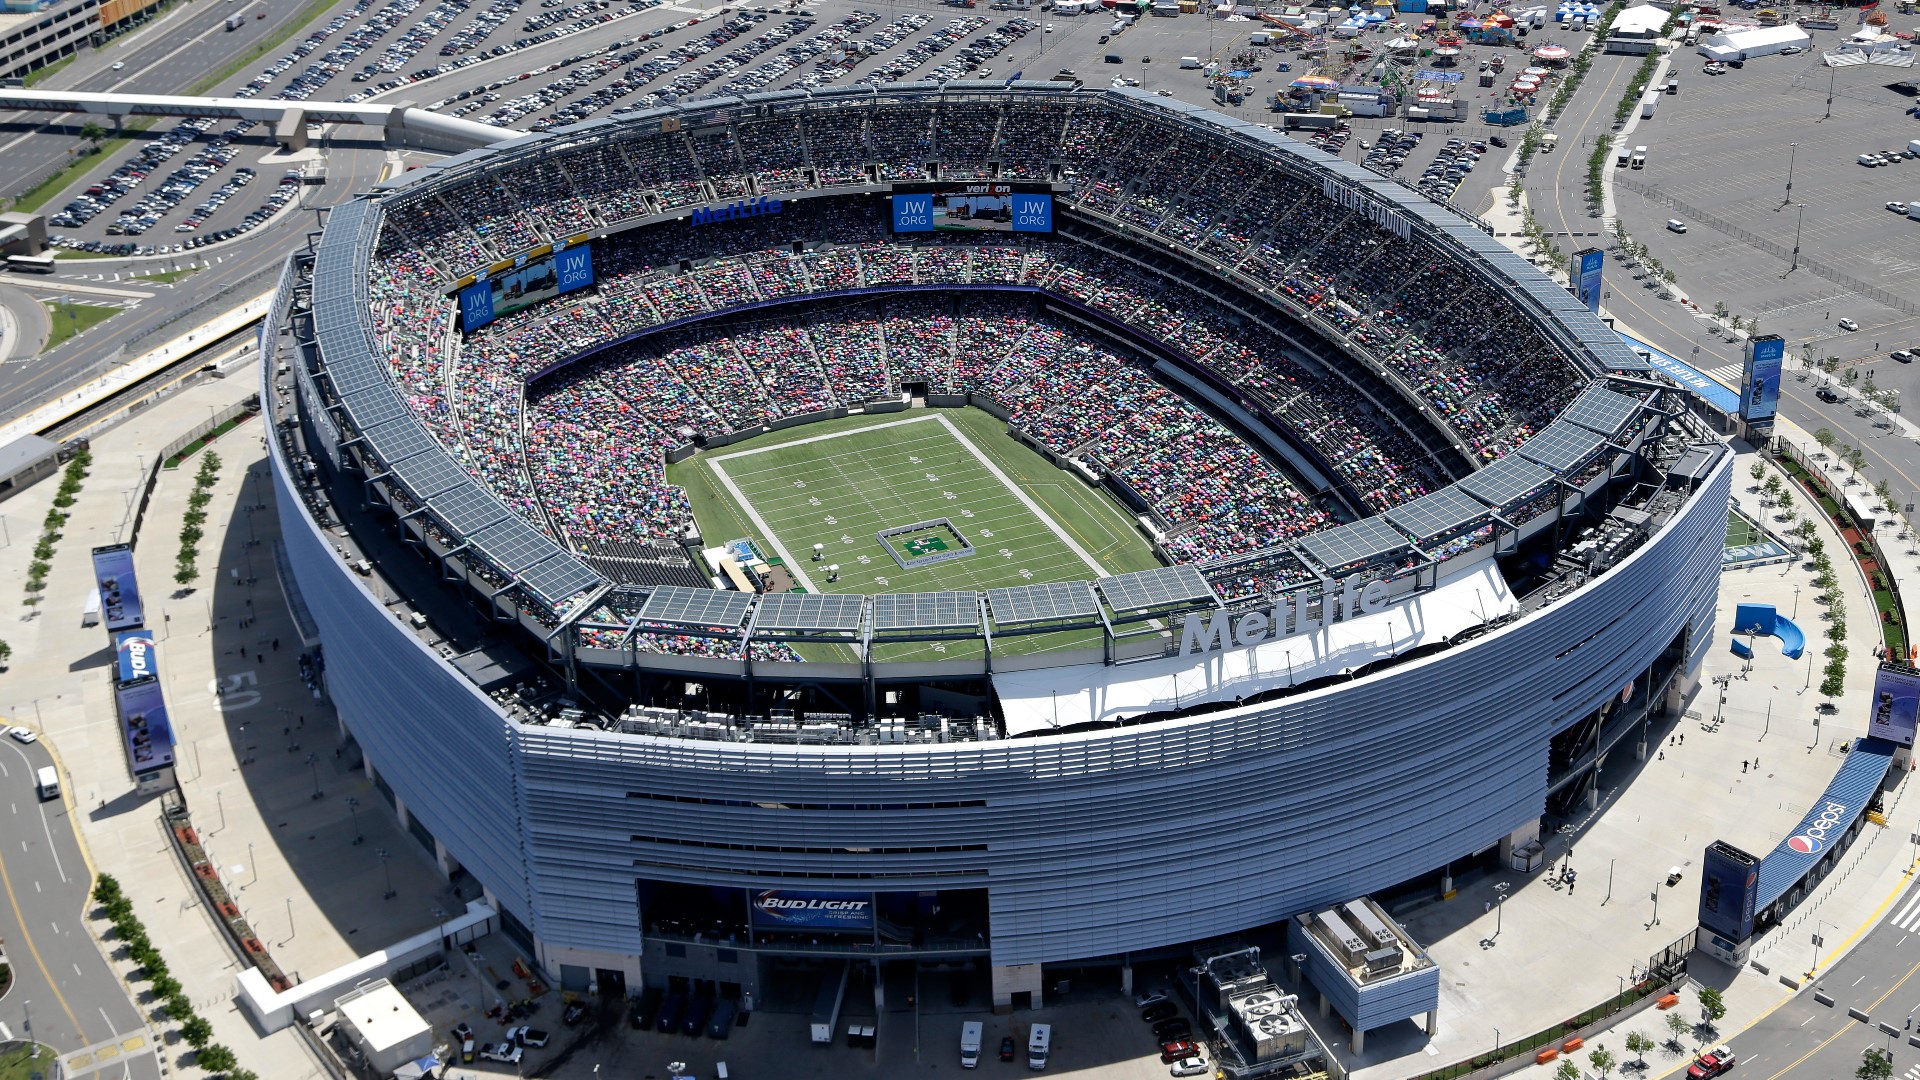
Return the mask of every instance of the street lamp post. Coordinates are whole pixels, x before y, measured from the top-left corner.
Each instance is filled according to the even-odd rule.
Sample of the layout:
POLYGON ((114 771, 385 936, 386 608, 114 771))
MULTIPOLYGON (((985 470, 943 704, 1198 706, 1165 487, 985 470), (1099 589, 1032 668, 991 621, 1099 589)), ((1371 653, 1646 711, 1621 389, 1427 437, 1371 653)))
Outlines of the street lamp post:
POLYGON ((357 797, 349 796, 344 800, 349 809, 354 835, 351 845, 358 846, 363 842, 364 838, 357 826, 357 808, 360 803, 357 797))
POLYGON ((322 798, 324 794, 320 787, 317 774, 317 754, 309 752, 306 756, 306 763, 309 764, 314 787, 311 798, 316 801, 322 798))
POLYGON ((390 853, 386 848, 377 848, 376 854, 380 861, 382 866, 386 884, 386 889, 383 899, 393 899, 397 894, 392 885, 389 863, 390 853))
POLYGON ((1804 216, 1805 204, 1796 204, 1796 233, 1789 273, 1797 269, 1804 216))
POLYGON ((1792 202, 1791 195, 1793 183, 1793 175, 1795 159, 1797 154, 1797 143, 1790 143, 1789 171, 1787 177, 1785 188, 1785 195, 1782 202, 1776 211, 1783 209, 1792 202))

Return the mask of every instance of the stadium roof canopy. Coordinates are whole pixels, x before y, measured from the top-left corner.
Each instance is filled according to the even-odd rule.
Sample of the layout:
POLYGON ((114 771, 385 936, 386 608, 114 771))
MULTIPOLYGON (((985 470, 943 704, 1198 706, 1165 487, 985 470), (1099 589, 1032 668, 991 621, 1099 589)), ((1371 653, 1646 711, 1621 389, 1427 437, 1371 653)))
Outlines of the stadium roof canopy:
POLYGON ((1644 407, 1640 401, 1597 385, 1590 385, 1569 406, 1561 415, 1560 419, 1582 426, 1609 438, 1618 438, 1644 407))
POLYGON ((737 629, 744 625, 747 614, 753 604, 753 595, 738 592, 670 586, 654 589, 639 613, 640 622, 647 623, 712 628, 737 629))
POLYGON ((1089 618, 1098 614, 1099 606, 1091 584, 1086 580, 994 589, 986 591, 989 608, 995 623, 1006 626, 1079 618, 1089 618))
POLYGON ((880 593, 873 597, 872 629, 877 632, 911 630, 972 629, 977 627, 980 619, 977 593, 961 591, 942 591, 923 593, 880 593))
POLYGON ((1496 508, 1507 508, 1525 500, 1554 481, 1553 476, 1539 466, 1525 460, 1517 455, 1510 454, 1456 483, 1458 488, 1496 508))
POLYGON ((1390 555, 1408 549, 1412 546, 1407 536, 1379 517, 1364 519, 1308 537, 1301 543, 1301 549, 1327 569, 1336 570, 1390 555))
POLYGON ((1466 529, 1486 522, 1490 515, 1489 507, 1450 486, 1387 510, 1383 515, 1390 523, 1410 535, 1420 544, 1454 535, 1466 529))
POLYGON ((1516 452, 1561 476, 1572 472, 1591 462, 1601 451, 1605 443, 1601 436, 1583 427, 1559 419, 1548 425, 1518 448, 1516 452))
POLYGON ((1199 570, 1190 564, 1125 574, 1102 579, 1097 585, 1114 612, 1131 612, 1188 605, 1196 601, 1217 602, 1217 598, 1199 570))
POLYGON ((856 632, 860 625, 866 597, 859 594, 819 594, 792 592, 762 595, 754 620, 755 631, 822 632, 856 632))

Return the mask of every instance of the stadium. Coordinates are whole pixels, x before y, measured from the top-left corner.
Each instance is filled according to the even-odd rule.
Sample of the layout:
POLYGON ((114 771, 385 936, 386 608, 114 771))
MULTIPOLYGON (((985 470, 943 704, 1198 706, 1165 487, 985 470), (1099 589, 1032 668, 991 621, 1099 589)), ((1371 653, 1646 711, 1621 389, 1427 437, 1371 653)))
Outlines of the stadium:
POLYGON ((1398 184, 1255 125, 1138 91, 955 82, 713 98, 519 138, 417 169, 331 212, 275 294, 266 391, 288 570, 323 645, 326 688, 382 793, 448 874, 470 875, 560 986, 606 991, 693 977, 753 991, 825 959, 971 967, 989 976, 995 1006, 1039 1004, 1054 972, 1126 965, 1376 892, 1446 888, 1452 872, 1523 858, 1541 832, 1589 805, 1598 764, 1635 748, 1691 688, 1711 635, 1730 481, 1729 451, 1585 306, 1466 219, 1398 184), (456 616, 406 616, 458 597, 456 616))

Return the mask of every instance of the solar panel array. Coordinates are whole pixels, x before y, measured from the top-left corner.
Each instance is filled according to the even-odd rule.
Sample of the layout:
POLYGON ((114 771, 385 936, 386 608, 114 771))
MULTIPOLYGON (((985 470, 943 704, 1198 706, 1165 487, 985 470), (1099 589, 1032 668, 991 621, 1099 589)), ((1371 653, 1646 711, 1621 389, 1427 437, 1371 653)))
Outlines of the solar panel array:
POLYGON ((1591 385, 1571 403, 1560 419, 1579 425, 1609 438, 1617 438, 1644 408, 1638 400, 1597 385, 1591 385))
POLYGON ((1592 461, 1602 449, 1603 443, 1601 436, 1582 427, 1560 420, 1555 420, 1517 449, 1518 453, 1560 475, 1571 473, 1592 461))
POLYGON ((1486 506, 1458 489, 1449 486, 1388 510, 1382 516, 1420 543, 1457 534, 1466 528, 1484 523, 1490 515, 1486 506))
POLYGON ((1496 508, 1505 509, 1516 506, 1553 481, 1553 477, 1547 471, 1517 455, 1509 454, 1483 469, 1459 481, 1457 487, 1496 508))
POLYGON ((1184 565, 1174 567, 1136 572, 1102 579, 1097 586, 1115 612, 1131 612, 1182 605, 1197 601, 1217 602, 1217 598, 1199 570, 1193 566, 1184 565))
POLYGON ((1002 625, 1017 625, 1056 620, 1089 618, 1099 613, 1098 603, 1090 583, 1083 581, 1009 587, 989 590, 987 596, 989 609, 995 622, 1002 625))
POLYGON ((943 592, 878 594, 873 597, 873 630, 878 631, 901 630, 928 630, 978 627, 979 619, 978 595, 972 592, 942 591, 943 592))
POLYGON ((756 630, 790 631, 851 632, 859 629, 866 599, 864 595, 846 594, 777 593, 761 597, 754 623, 756 630))
POLYGON ((1301 544, 1302 550, 1327 569, 1337 569, 1404 551, 1410 546, 1408 538, 1383 519, 1374 516, 1308 537, 1301 544))
POLYGON ((695 627, 737 629, 743 626, 754 599, 751 594, 727 591, 668 586, 654 589, 639 612, 640 622, 695 627))

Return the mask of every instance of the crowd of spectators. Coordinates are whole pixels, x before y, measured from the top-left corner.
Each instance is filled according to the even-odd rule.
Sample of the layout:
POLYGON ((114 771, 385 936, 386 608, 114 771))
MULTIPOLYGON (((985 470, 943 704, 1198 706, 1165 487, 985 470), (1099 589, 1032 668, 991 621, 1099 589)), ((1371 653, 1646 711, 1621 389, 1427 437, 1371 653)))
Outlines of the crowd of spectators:
MULTIPOLYGON (((397 387, 431 432, 471 471, 538 527, 571 538, 679 537, 690 521, 685 495, 665 483, 661 454, 698 433, 720 433, 918 390, 988 396, 1042 445, 1114 477, 1159 516, 1170 552, 1198 561, 1282 543, 1328 525, 1332 494, 1300 481, 1148 373, 1153 360, 1182 357, 1230 385, 1249 414, 1283 433, 1371 513, 1428 493, 1465 469, 1459 458, 1397 414, 1409 394, 1474 459, 1491 462, 1550 421, 1582 381, 1520 308, 1454 263, 1330 198, 1281 164, 1189 132, 1170 133, 1094 102, 1002 104, 855 103, 798 117, 762 115, 692 131, 637 131, 558 147, 549 155, 388 201, 369 288, 375 328, 397 387), (1183 271, 1128 240, 1074 230, 1057 238, 984 233, 892 237, 883 200, 859 197, 789 202, 785 213, 701 228, 677 221, 595 242, 596 289, 506 315, 463 339, 448 294, 455 275, 555 237, 717 199, 922 175, 935 160, 946 177, 1057 178, 1069 201, 1237 273, 1281 299, 1304 325, 1376 365, 1377 375, 1300 342, 1302 337, 1237 294, 1187 285, 1183 271), (595 344, 765 301, 884 286, 1029 285, 1133 330, 1150 348, 1134 355, 1038 309, 1028 297, 979 292, 909 293, 654 332, 527 385, 536 372, 595 344)), ((1249 572, 1237 589, 1284 588, 1286 580, 1249 572)))

